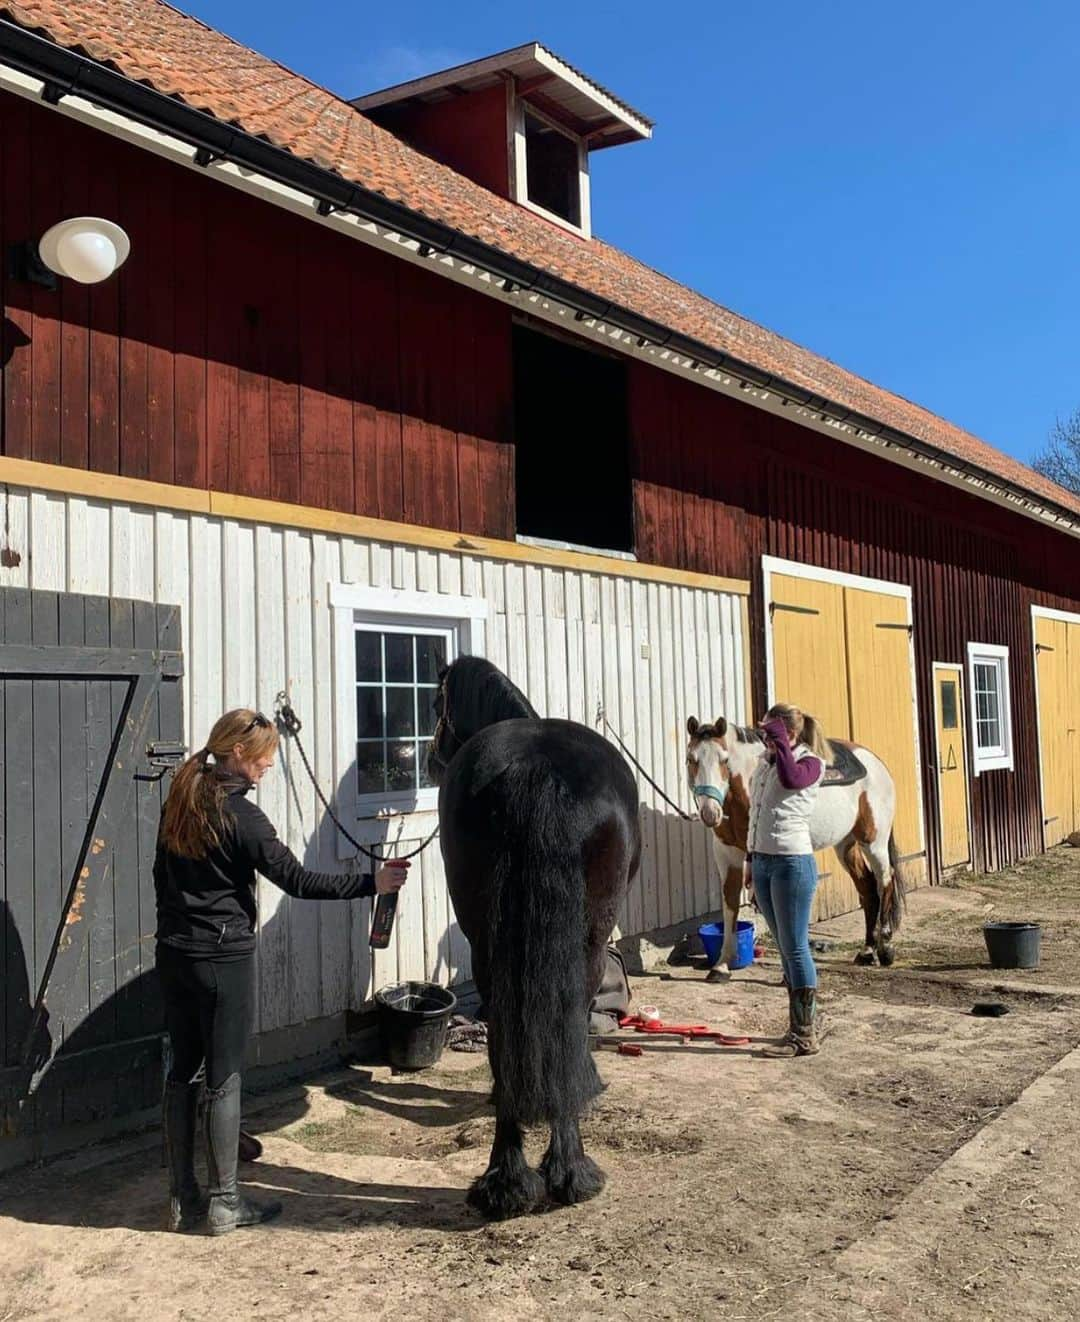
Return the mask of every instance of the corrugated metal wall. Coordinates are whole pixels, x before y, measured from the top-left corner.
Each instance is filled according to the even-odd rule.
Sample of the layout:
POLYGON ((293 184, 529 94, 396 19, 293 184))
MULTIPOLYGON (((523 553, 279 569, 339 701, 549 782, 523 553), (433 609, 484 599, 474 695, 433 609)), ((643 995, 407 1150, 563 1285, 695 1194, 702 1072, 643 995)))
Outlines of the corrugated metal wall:
MULTIPOLYGON (((335 702, 329 585, 338 582, 483 598, 488 603, 487 654, 519 683, 542 713, 591 722, 600 701, 630 747, 671 797, 685 803, 684 724, 688 714, 746 719, 742 598, 729 593, 419 549, 231 520, 9 488, 0 495, 7 544, 20 563, 0 569, 0 583, 180 604, 186 653, 185 704, 190 746, 200 747, 214 719, 227 707, 255 702, 268 711, 287 681, 323 791, 330 796, 348 768, 334 765, 335 702)), ((415 867, 392 946, 371 970, 366 939, 367 905, 353 905, 351 923, 343 925, 339 906, 295 902, 262 882, 259 1029, 264 1032, 339 1012, 364 1000, 373 983, 429 975, 450 982, 468 977, 468 951, 450 916, 438 849, 431 848, 415 867)), ((643 932, 718 908, 721 900, 707 834, 698 823, 682 823, 643 785, 644 863, 621 922, 625 933, 643 932)), ((294 850, 311 865, 338 868, 334 841, 296 757, 285 746, 278 769, 260 786, 260 802, 294 850)), ((407 835, 422 836, 431 815, 417 814, 407 835)))

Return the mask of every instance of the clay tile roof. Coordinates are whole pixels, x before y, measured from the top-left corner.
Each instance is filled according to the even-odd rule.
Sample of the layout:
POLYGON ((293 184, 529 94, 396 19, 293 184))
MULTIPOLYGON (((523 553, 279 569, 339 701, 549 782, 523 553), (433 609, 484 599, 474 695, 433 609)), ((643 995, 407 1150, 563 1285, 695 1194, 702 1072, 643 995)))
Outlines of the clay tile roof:
POLYGON ((962 429, 709 300, 600 241, 586 240, 563 231, 405 145, 334 94, 159 0, 0 0, 0 15, 182 101, 334 171, 347 179, 644 317, 931 446, 1053 504, 1080 514, 1080 499, 962 429))

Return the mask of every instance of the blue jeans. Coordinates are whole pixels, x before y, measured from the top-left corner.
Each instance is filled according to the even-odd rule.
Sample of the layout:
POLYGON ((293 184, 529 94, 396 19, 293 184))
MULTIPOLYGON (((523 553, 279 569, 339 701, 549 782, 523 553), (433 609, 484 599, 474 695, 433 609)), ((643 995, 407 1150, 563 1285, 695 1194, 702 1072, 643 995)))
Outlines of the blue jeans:
POLYGON ((779 949, 786 978, 791 989, 817 988, 817 975, 809 944, 809 926, 812 902, 817 882, 816 860, 812 854, 795 856, 754 854, 752 865, 754 891, 757 904, 779 949))

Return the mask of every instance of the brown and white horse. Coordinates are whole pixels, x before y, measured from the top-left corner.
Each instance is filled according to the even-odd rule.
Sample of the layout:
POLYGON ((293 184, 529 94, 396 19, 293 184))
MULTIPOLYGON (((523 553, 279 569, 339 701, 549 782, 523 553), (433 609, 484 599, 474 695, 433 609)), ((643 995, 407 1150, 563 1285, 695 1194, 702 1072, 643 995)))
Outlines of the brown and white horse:
MULTIPOLYGON (((893 964, 892 934, 900 927, 905 890, 893 833, 896 798, 895 784, 885 764, 867 747, 832 739, 832 746, 849 749, 865 769, 865 775, 843 783, 822 785, 809 823, 814 850, 833 847, 844 869, 855 883, 866 922, 865 946, 854 962, 871 965, 876 957, 884 967, 893 964)), ((715 970, 722 976, 727 974, 736 949, 736 924, 741 900, 743 867, 747 844, 750 781, 767 752, 761 736, 756 729, 731 725, 721 716, 711 725, 702 725, 692 716, 688 721, 687 775, 701 820, 713 833, 714 855, 723 888, 724 942, 715 970)))

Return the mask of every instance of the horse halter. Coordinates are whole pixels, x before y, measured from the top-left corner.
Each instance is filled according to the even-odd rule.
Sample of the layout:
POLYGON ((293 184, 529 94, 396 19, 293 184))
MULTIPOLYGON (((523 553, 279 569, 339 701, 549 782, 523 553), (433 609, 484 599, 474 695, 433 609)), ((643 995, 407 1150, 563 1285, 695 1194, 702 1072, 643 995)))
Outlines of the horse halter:
POLYGON ((448 731, 456 743, 454 753, 460 750, 464 742, 458 734, 455 728, 449 712, 449 701, 444 679, 438 691, 441 702, 441 710, 431 739, 431 757, 445 769, 454 755, 444 756, 441 746, 444 736, 448 731))
POLYGON ((695 799, 708 798, 713 800, 722 807, 725 801, 728 789, 726 782, 721 789, 710 785, 702 786, 694 786, 693 793, 695 799))

